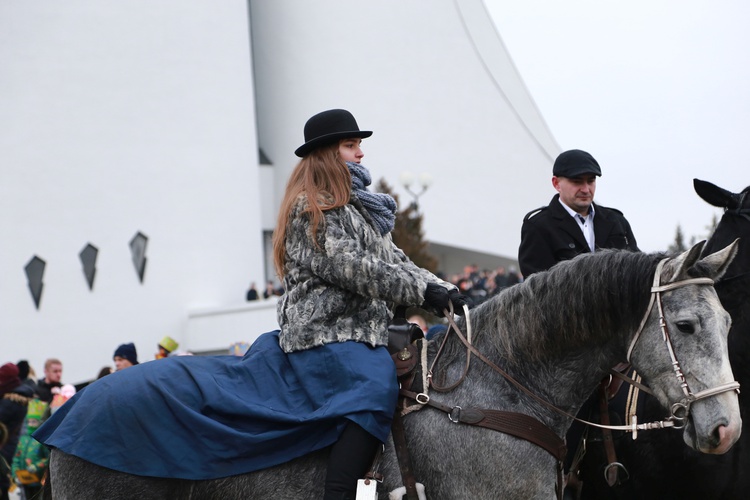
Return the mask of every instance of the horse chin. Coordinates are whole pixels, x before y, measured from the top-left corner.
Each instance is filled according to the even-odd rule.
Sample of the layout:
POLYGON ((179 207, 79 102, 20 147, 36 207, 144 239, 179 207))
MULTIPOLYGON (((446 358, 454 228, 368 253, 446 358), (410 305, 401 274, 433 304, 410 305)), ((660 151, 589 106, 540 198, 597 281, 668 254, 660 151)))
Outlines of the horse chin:
POLYGON ((693 418, 692 414, 688 419, 683 432, 683 438, 686 444, 697 451, 708 454, 723 454, 730 450, 732 446, 736 443, 741 434, 741 421, 739 417, 728 420, 724 419, 709 432, 705 433, 698 433, 693 418))

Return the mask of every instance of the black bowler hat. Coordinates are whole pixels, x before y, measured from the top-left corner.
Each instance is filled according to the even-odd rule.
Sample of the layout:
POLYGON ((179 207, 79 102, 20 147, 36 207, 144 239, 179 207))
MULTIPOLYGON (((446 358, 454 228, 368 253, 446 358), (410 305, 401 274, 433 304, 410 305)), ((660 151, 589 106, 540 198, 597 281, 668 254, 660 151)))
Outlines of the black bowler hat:
POLYGON ((600 167, 596 160, 587 152, 575 149, 561 153, 554 162, 553 171, 553 175, 556 176, 571 178, 580 176, 586 174, 594 174, 598 176, 602 175, 600 167))
POLYGON ((342 109, 332 109, 317 114, 310 118, 306 123, 304 129, 305 144, 295 150, 295 154, 300 157, 303 157, 316 148, 325 145, 333 143, 341 139, 356 137, 359 138, 365 138, 372 135, 372 131, 360 131, 355 119, 351 113, 342 109))

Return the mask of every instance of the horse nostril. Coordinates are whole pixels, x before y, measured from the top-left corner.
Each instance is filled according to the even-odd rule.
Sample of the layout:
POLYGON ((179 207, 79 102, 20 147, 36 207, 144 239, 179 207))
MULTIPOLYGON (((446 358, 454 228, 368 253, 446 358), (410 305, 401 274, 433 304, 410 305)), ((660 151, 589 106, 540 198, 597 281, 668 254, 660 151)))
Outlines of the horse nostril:
POLYGON ((710 445, 713 449, 713 453, 717 453, 722 454, 729 450, 739 437, 738 431, 739 429, 729 425, 729 422, 724 422, 716 427, 711 437, 711 441, 710 445))
POLYGON ((717 448, 723 443, 727 436, 727 429, 725 425, 718 425, 712 434, 711 447, 717 448))

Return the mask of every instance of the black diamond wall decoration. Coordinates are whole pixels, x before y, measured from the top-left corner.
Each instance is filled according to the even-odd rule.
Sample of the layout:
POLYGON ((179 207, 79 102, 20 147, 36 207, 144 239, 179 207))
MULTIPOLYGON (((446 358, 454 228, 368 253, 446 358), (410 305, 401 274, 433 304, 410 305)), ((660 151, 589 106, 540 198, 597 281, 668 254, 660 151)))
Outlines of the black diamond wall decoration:
POLYGON ((46 264, 44 260, 35 255, 27 264, 25 267, 25 273, 27 277, 27 282, 37 310, 39 309, 43 286, 43 277, 46 264))
POLYGON ((89 243, 88 243, 79 254, 79 257, 82 263, 84 276, 88 284, 90 290, 93 290, 93 286, 96 273, 96 263, 98 255, 98 248, 89 243))
POLYGON ((147 258, 146 257, 146 250, 148 239, 145 235, 138 231, 135 236, 131 239, 130 244, 131 256, 138 276, 141 283, 143 282, 147 258))

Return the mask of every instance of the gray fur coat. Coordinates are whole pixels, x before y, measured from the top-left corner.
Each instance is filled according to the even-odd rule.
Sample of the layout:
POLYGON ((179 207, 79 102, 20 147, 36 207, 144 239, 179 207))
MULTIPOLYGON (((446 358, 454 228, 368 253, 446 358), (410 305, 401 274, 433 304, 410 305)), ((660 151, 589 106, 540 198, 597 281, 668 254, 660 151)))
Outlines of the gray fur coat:
POLYGON ((286 259, 284 283, 285 292, 278 304, 278 321, 281 328, 280 345, 285 352, 303 350, 329 343, 353 340, 376 346, 387 345, 387 327, 392 316, 391 305, 418 306, 422 304, 427 282, 437 283, 449 289, 456 288, 414 264, 393 242, 390 233, 382 237, 371 223, 369 216, 354 193, 349 204, 341 208, 325 211, 325 220, 318 232, 318 240, 321 248, 316 248, 310 240, 311 227, 308 215, 302 213, 307 198, 301 197, 291 214, 286 236, 286 259))

